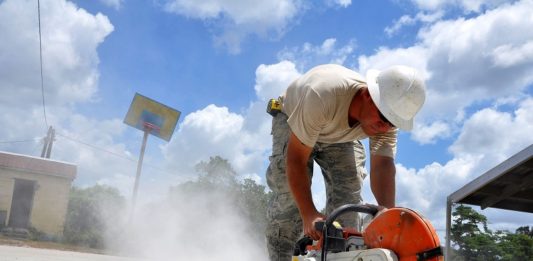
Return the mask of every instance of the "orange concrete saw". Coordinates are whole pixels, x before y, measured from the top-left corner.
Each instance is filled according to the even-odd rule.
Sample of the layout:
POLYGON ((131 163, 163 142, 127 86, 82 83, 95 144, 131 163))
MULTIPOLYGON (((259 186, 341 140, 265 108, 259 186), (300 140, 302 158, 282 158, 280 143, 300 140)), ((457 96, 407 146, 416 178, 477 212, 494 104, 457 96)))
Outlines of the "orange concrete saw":
POLYGON ((307 237, 300 239, 296 244, 293 261, 381 261, 438 261, 443 260, 442 250, 438 236, 429 221, 413 210, 405 208, 392 208, 384 210, 377 215, 378 211, 377 206, 348 204, 341 207, 332 212, 324 222, 317 222, 316 228, 322 231, 322 237, 320 241, 316 242, 307 237), (342 228, 335 220, 341 215, 348 212, 355 212, 367 214, 374 217, 361 233, 354 228, 342 228))

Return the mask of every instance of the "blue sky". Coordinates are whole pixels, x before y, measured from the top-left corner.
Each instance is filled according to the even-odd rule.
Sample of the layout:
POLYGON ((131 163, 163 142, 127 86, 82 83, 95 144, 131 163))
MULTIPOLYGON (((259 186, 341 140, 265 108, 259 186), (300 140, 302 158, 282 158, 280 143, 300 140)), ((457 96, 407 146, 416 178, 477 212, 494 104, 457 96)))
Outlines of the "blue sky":
MULTIPOLYGON (((445 197, 510 156, 533 143, 533 99, 531 95, 533 79, 533 40, 532 1, 468 0, 357 1, 343 0, 306 1, 300 0, 246 1, 212 0, 205 1, 177 0, 129 1, 123 0, 77 1, 50 0, 41 2, 44 88, 48 124, 54 126, 59 134, 51 158, 78 164, 77 185, 88 186, 98 183, 117 187, 128 198, 131 192, 142 133, 121 123, 136 92, 179 110, 182 114, 172 140, 168 143, 153 137, 149 139, 139 198, 147 202, 163 194, 169 186, 194 177, 193 165, 214 155, 226 157, 243 177, 251 177, 264 184, 264 173, 270 149, 269 116, 264 113, 265 100, 278 95, 291 81, 311 67, 323 63, 338 63, 363 73, 372 68, 382 69, 395 64, 404 64, 418 68, 426 78, 428 97, 412 133, 400 133, 397 163, 397 203, 415 209, 431 219, 437 228, 444 229, 445 197)), ((39 156, 47 126, 44 122, 39 73, 39 50, 36 1, 4 0, 0 2, 0 55, 1 125, 10 127, 0 130, 0 150, 39 156), (8 141, 31 140, 22 144, 8 141)), ((494 211, 488 213, 495 227, 513 228, 531 221, 529 216, 494 211)), ((318 205, 324 205, 324 190, 320 179, 314 179, 313 191, 318 205)), ((365 201, 375 202, 368 188, 368 177, 365 183, 365 201)))

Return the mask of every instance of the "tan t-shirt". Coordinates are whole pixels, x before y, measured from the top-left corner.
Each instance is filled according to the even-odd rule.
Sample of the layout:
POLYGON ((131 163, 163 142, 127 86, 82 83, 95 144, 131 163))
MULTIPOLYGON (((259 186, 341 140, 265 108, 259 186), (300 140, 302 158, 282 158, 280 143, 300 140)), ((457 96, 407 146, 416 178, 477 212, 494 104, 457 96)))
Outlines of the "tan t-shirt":
MULTIPOLYGON (((366 86, 365 79, 357 73, 340 65, 328 64, 315 67, 302 76, 291 84, 280 98, 283 105, 282 110, 288 117, 288 123, 293 133, 307 146, 313 147, 316 142, 329 143, 339 143, 364 139, 368 137, 358 123, 350 128, 348 120, 348 110, 353 97, 360 88, 366 86)), ((393 128, 389 132, 370 137, 370 150, 371 154, 383 155, 395 158, 397 139, 397 129, 393 128)))

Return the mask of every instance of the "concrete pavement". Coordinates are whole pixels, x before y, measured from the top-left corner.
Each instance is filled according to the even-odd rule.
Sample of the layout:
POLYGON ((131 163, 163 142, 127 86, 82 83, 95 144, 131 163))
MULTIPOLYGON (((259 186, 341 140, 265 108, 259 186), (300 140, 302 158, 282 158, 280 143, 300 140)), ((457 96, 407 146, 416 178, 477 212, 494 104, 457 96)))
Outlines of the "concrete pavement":
POLYGON ((11 246, 0 245, 0 261, 144 261, 139 259, 121 257, 104 255, 56 250, 11 246))

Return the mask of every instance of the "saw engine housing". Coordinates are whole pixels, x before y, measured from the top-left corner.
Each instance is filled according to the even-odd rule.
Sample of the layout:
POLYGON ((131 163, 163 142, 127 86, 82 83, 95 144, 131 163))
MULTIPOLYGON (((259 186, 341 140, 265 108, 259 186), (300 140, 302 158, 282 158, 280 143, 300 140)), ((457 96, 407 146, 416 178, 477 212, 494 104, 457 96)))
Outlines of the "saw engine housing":
POLYGON ((342 206, 331 213, 323 224, 318 224, 317 228, 323 232, 322 239, 313 245, 313 241, 309 238, 298 241, 293 260, 303 261, 348 260, 364 261, 368 260, 377 261, 392 261, 396 260, 403 261, 436 261, 443 260, 439 239, 435 230, 429 221, 413 210, 405 208, 391 208, 380 212, 376 215, 378 211, 375 206, 365 205, 351 205, 342 206), (340 215, 350 211, 363 213, 374 216, 362 233, 357 231, 353 228, 342 228, 334 225, 334 220, 340 215))

